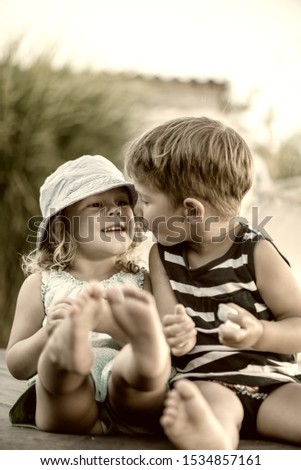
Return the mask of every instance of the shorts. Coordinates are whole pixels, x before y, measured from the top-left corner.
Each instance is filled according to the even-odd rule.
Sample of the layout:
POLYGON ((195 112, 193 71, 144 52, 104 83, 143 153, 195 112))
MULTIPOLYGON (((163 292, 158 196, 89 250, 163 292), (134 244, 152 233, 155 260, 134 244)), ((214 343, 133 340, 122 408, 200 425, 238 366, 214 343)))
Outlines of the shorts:
POLYGON ((35 418, 36 404, 36 394, 35 383, 32 383, 26 390, 18 399, 11 408, 9 412, 9 418, 12 425, 14 426, 31 427, 36 428, 35 418))
POLYGON ((271 392, 284 384, 282 383, 273 384, 261 387, 227 383, 223 382, 215 381, 218 383, 234 391, 237 396, 241 402, 244 410, 244 416, 240 432, 240 437, 243 439, 251 439, 258 438, 257 423, 257 418, 258 412, 260 407, 263 402, 271 392))
POLYGON ((129 423, 121 419, 115 412, 112 408, 109 402, 108 397, 105 402, 99 404, 99 419, 106 435, 138 435, 157 435, 164 434, 159 422, 155 425, 151 427, 147 426, 143 427, 130 425, 129 423))

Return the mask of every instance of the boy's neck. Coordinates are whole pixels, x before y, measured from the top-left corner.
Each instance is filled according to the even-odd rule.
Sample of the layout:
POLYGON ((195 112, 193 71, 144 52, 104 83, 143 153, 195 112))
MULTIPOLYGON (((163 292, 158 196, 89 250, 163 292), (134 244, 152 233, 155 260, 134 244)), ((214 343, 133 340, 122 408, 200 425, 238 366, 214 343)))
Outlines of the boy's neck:
POLYGON ((240 229, 240 224, 236 222, 234 224, 230 221, 226 221, 218 224, 213 224, 210 226, 210 230, 203 231, 199 239, 195 238, 188 241, 186 254, 190 268, 196 268, 204 265, 226 254, 233 244, 234 240, 240 229))

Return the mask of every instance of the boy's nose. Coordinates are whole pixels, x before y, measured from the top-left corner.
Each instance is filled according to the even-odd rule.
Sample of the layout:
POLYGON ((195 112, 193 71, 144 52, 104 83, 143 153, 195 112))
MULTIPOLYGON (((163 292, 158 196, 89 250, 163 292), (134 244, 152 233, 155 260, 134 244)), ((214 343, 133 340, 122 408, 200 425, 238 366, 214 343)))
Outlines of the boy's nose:
POLYGON ((137 202, 133 209, 134 215, 141 217, 143 216, 143 213, 141 205, 139 202, 137 202))

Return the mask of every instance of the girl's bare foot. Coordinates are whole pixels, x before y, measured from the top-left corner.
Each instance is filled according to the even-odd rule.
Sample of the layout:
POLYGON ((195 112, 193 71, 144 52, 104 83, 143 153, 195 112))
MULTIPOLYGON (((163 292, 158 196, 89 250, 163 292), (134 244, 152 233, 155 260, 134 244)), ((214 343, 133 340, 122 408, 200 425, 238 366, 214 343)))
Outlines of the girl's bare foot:
POLYGON ((51 361, 60 369, 81 375, 88 375, 94 360, 94 355, 90 340, 90 332, 93 328, 98 318, 99 306, 101 291, 95 288, 92 284, 78 296, 71 309, 70 313, 55 329, 49 339, 45 349, 42 355, 46 354, 51 361))
POLYGON ((94 328, 99 316, 99 302, 102 292, 96 286, 91 285, 80 294, 72 304, 67 316, 60 321, 50 335, 47 343, 39 359, 38 368, 38 374, 36 386, 37 396, 36 421, 39 428, 44 430, 58 432, 90 434, 103 434, 103 427, 99 419, 99 410, 95 398, 95 389, 89 374, 94 361, 94 355, 91 343, 90 332, 94 328))
POLYGON ((149 379, 155 379, 162 376, 162 372, 166 371, 168 378, 170 363, 170 351, 164 336, 160 319, 153 296, 149 293, 133 286, 125 286, 121 289, 116 286, 112 286, 107 289, 107 299, 110 304, 113 316, 116 322, 128 337, 132 353, 131 361, 132 365, 133 377, 140 376, 149 379))
POLYGON ((166 435, 169 439, 177 448, 190 450, 221 449, 232 449, 231 445, 221 425, 215 416, 201 392, 195 384, 188 380, 185 379, 175 382, 174 387, 169 393, 165 402, 165 407, 160 422, 166 435))
POLYGON ((85 309, 90 311, 90 315, 94 316, 93 326, 93 330, 100 333, 105 333, 109 335, 121 346, 129 342, 129 340, 125 332, 118 325, 113 317, 110 304, 107 299, 106 289, 105 289, 96 281, 88 284, 85 288, 81 295, 85 295, 91 297, 90 301, 87 305, 87 299, 83 299, 86 305, 85 309), (98 310, 95 306, 95 301, 98 301, 98 310), (94 302, 91 302, 93 298, 94 302))

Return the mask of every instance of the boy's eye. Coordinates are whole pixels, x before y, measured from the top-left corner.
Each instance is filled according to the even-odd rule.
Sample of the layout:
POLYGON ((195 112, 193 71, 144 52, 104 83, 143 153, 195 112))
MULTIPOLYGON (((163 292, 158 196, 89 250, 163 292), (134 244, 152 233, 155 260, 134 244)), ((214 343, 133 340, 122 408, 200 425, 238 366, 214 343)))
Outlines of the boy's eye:
POLYGON ((140 194, 138 197, 139 202, 142 204, 147 205, 149 202, 148 201, 144 199, 144 196, 143 198, 140 194))
POLYGON ((90 203, 89 207, 100 208, 104 207, 102 206, 104 205, 100 202, 95 202, 91 204, 90 203))

